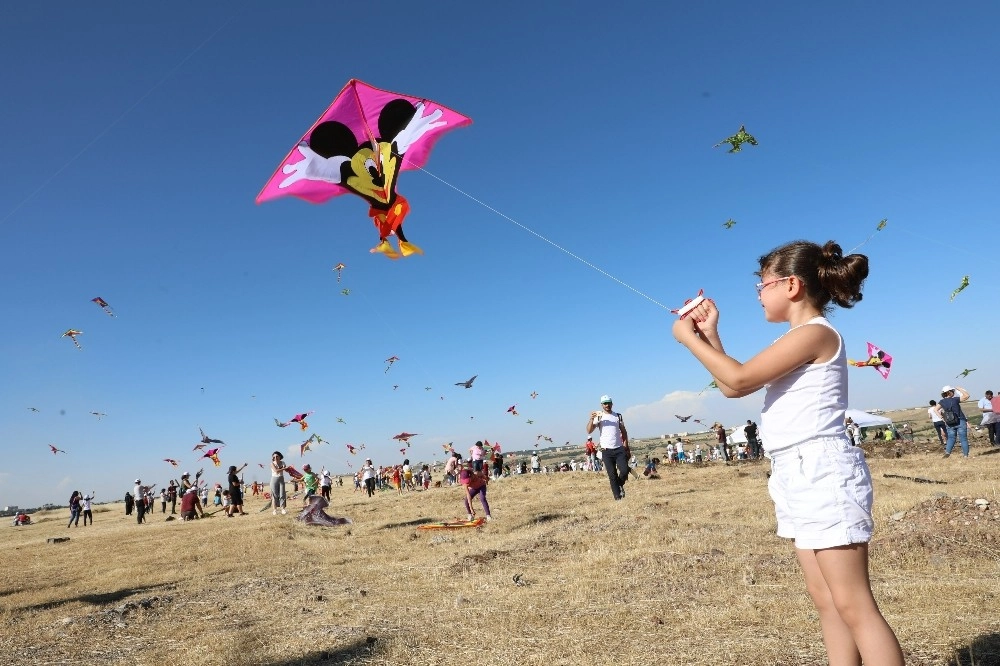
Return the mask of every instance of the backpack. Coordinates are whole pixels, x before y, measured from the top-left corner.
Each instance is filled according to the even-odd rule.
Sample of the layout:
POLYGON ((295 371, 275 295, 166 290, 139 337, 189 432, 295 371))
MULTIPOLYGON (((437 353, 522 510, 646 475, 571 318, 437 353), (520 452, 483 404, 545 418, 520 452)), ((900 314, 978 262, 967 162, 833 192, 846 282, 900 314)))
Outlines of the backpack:
POLYGON ((946 426, 951 427, 955 427, 959 425, 960 421, 960 416, 956 410, 948 408, 942 408, 942 417, 946 426))

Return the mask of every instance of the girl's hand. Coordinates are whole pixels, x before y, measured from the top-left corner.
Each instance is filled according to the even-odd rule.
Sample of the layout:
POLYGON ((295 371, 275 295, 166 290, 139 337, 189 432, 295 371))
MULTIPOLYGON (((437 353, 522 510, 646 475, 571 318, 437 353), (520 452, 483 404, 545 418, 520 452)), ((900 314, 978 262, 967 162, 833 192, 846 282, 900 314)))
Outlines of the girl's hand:
POLYGON ((674 336, 677 341, 683 344, 688 345, 692 343, 698 339, 698 332, 696 328, 697 322, 690 316, 683 319, 677 319, 672 326, 672 331, 674 336))
POLYGON ((716 333, 719 319, 719 311, 714 302, 710 299, 705 299, 689 313, 688 318, 693 319, 698 330, 704 334, 711 335, 716 333))

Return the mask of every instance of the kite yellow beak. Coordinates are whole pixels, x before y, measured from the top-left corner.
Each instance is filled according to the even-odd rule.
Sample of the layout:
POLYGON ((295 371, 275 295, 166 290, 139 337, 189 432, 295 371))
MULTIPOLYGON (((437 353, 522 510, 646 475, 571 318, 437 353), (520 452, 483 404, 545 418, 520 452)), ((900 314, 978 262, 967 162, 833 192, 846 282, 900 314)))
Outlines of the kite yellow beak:
POLYGON ((399 247, 400 251, 403 257, 409 256, 413 254, 417 254, 424 255, 423 250, 414 244, 409 242, 399 241, 399 247))
POLYGON ((370 250, 370 253, 380 253, 391 259, 396 259, 400 258, 400 254, 393 248, 387 240, 383 239, 379 244, 370 250))

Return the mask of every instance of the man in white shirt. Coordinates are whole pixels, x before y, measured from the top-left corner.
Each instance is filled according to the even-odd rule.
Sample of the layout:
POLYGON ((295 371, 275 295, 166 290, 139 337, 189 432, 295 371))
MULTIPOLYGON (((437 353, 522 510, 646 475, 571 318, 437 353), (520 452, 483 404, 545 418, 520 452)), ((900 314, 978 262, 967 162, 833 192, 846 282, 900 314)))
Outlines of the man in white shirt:
POLYGON ((629 462, 630 455, 628 435, 621 414, 612 410, 613 403, 611 396, 605 395, 601 397, 601 410, 591 412, 586 428, 588 434, 592 433, 595 429, 599 429, 602 461, 608 475, 613 496, 616 501, 625 498, 624 485, 630 473, 629 462))
POLYGON ((937 409, 937 401, 932 399, 929 402, 928 414, 937 433, 940 442, 943 448, 946 444, 947 427, 937 409))
POLYGON ((993 403, 994 393, 990 390, 986 390, 983 398, 979 401, 978 406, 982 413, 981 425, 986 427, 988 433, 989 441, 992 446, 1000 446, 1000 441, 997 436, 997 427, 1000 420, 997 415, 993 410, 993 403))

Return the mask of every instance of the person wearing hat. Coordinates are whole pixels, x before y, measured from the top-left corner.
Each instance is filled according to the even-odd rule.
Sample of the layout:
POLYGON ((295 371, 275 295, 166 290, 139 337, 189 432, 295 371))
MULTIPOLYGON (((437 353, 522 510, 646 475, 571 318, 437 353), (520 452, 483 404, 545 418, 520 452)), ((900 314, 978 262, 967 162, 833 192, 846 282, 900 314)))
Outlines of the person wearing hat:
POLYGON ((609 395, 603 395, 600 400, 601 410, 591 412, 586 428, 588 435, 598 428, 602 461, 608 475, 612 493, 615 500, 624 499, 624 485, 631 471, 628 464, 630 456, 628 435, 621 414, 613 411, 613 401, 609 395))
POLYGON ((248 465, 245 462, 241 467, 237 468, 234 464, 230 466, 228 472, 228 487, 230 499, 230 505, 227 512, 229 516, 237 514, 247 515, 243 509, 243 487, 242 482, 239 477, 239 473, 248 465))
POLYGON ((941 399, 935 408, 945 423, 947 430, 947 435, 944 458, 949 457, 956 443, 956 438, 960 441, 964 457, 969 457, 969 445, 967 433, 967 419, 962 411, 960 403, 969 399, 970 395, 964 388, 945 385, 941 392, 941 399))
POLYGON ((181 498, 181 517, 182 521, 193 520, 204 515, 203 511, 199 502, 197 490, 195 487, 189 487, 183 494, 181 498))
POLYGON ((141 479, 136 478, 133 493, 135 500, 135 506, 137 518, 137 524, 142 524, 145 520, 146 505, 145 498, 146 489, 141 484, 141 479))
POLYGON ((598 471, 597 462, 597 447, 593 440, 593 436, 588 436, 585 446, 585 450, 587 462, 586 470, 591 471, 598 471))

